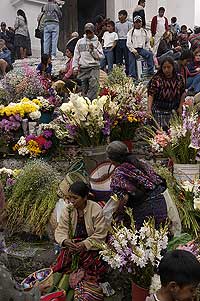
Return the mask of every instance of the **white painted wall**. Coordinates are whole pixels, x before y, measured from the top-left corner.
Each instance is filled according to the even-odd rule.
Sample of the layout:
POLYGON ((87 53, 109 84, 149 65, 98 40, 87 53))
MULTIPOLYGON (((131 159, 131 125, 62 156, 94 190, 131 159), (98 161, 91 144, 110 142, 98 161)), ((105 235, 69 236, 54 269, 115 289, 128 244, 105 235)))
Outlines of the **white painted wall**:
MULTIPOLYGON (((46 0, 11 0, 11 2, 15 11, 15 13, 13 22, 15 21, 16 11, 19 9, 21 9, 25 11, 27 18, 28 22, 28 26, 32 44, 32 51, 34 56, 40 56, 40 40, 35 38, 35 30, 37 26, 37 18, 41 10, 42 5, 43 5, 48 1, 46 0)), ((9 1, 7 0, 6 0, 4 1, 9 1)))
POLYGON ((200 0, 195 0, 195 12, 194 25, 200 25, 200 0))

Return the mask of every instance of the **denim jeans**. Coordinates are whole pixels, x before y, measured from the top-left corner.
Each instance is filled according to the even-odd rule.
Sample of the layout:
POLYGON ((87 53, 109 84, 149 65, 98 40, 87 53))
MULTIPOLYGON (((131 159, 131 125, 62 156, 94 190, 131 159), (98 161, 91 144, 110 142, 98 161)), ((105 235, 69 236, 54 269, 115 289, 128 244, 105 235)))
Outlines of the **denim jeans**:
POLYGON ((187 85, 186 85, 188 89, 189 90, 194 89, 195 94, 196 93, 199 93, 200 91, 200 74, 198 74, 193 77, 188 77, 187 80, 187 85))
POLYGON ((112 48, 108 49, 103 49, 104 55, 106 57, 101 60, 101 69, 105 70, 103 69, 105 69, 107 64, 108 64, 108 73, 110 73, 111 72, 113 68, 114 56, 113 50, 109 50, 112 48))
POLYGON ((129 72, 129 51, 126 45, 127 41, 126 39, 122 39, 117 41, 116 50, 116 64, 118 65, 122 65, 123 63, 123 58, 125 61, 126 73, 128 76, 129 72))
MULTIPOLYGON (((154 67, 153 54, 152 52, 142 48, 137 48, 137 50, 138 54, 144 58, 147 62, 148 69, 148 73, 149 75, 153 75, 154 73, 154 67)), ((129 76, 135 78, 137 78, 137 70, 136 59, 135 55, 131 52, 129 52, 129 76)))
POLYGON ((157 58, 160 64, 166 57, 171 57, 175 60, 178 60, 180 58, 181 54, 180 52, 175 52, 174 54, 173 50, 169 50, 169 51, 165 53, 159 57, 157 57, 157 58))
POLYGON ((44 52, 45 54, 49 54, 55 56, 56 56, 57 48, 59 33, 59 24, 57 23, 52 23, 54 22, 45 24, 44 31, 44 52))

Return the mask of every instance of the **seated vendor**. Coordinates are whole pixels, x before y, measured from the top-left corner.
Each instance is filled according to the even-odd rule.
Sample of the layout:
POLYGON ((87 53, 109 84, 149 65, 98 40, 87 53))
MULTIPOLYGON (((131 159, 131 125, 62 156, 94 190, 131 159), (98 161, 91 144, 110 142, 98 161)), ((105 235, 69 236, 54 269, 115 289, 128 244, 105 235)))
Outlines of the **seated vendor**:
POLYGON ((37 70, 38 74, 39 74, 44 77, 50 79, 51 79, 52 65, 51 59, 50 55, 46 54, 43 54, 41 58, 41 63, 39 63, 36 70, 37 70))
POLYGON ((0 71, 2 76, 5 76, 7 72, 8 72, 12 69, 11 54, 10 50, 6 47, 5 41, 2 39, 0 39, 0 71))
POLYGON ((62 80, 65 81, 70 80, 68 79, 73 79, 73 73, 72 64, 74 53, 75 47, 78 40, 78 38, 75 38, 67 44, 66 49, 66 55, 67 59, 66 68, 60 72, 63 72, 63 76, 62 80))
POLYGON ((103 300, 102 292, 98 284, 100 276, 105 273, 105 264, 99 259, 98 248, 98 244, 103 243, 107 236, 107 229, 101 206, 94 202, 88 199, 88 196, 90 191, 88 186, 82 181, 78 181, 71 185, 68 191, 67 203, 68 203, 64 209, 55 232, 55 238, 62 248, 62 250, 53 269, 56 272, 62 272, 72 274, 73 271, 76 271, 77 275, 76 279, 78 279, 74 285, 75 295, 80 296, 80 294, 87 294, 88 283, 92 282, 94 286, 93 297, 91 300, 96 300, 96 296, 101 296, 98 300, 103 300), (80 271, 83 272, 81 277, 80 271))

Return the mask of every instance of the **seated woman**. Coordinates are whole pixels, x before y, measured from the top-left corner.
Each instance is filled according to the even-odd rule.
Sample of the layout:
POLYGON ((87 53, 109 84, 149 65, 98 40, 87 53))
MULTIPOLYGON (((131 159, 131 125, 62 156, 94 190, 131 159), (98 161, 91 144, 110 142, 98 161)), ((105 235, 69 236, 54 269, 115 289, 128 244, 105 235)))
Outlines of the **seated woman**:
POLYGON ((10 50, 7 49, 5 42, 3 39, 0 39, 0 71, 3 77, 4 76, 5 76, 7 72, 11 70, 12 69, 11 54, 10 50))
POLYGON ((200 49, 196 49, 193 54, 193 58, 191 62, 187 65, 187 88, 189 91, 193 91, 195 94, 200 92, 200 49))
POLYGON ((68 42, 66 48, 66 56, 68 59, 66 64, 66 68, 62 71, 63 75, 63 81, 66 81, 70 79, 73 79, 73 73, 72 64, 74 53, 75 47, 77 43, 78 39, 79 38, 74 38, 68 42))
POLYGON ((98 285, 99 278, 105 271, 105 264, 99 259, 98 250, 98 244, 104 242, 107 236, 107 229, 104 216, 103 215, 102 208, 95 202, 88 200, 89 190, 88 186, 84 182, 76 182, 70 186, 68 193, 68 203, 60 218, 58 226, 55 232, 55 238, 62 248, 61 254, 60 254, 54 267, 54 272, 60 272, 69 273, 72 277, 72 272, 76 271, 78 281, 74 284, 75 294, 76 295, 80 296, 80 300, 103 300, 103 296, 100 288, 98 285), (92 284, 94 290, 92 293, 95 295, 87 298, 91 292, 87 291, 87 286, 88 282, 92 284))
MULTIPOLYGON (((133 154, 129 153, 127 146, 123 143, 119 141, 114 141, 109 144, 107 148, 107 154, 109 159, 113 162, 117 164, 117 166, 111 178, 111 193, 117 195, 119 200, 116 204, 116 219, 119 221, 127 221, 127 217, 125 213, 125 206, 132 208, 136 226, 139 229, 143 224, 144 220, 150 217, 155 217, 155 226, 159 227, 159 223, 166 222, 167 216, 167 207, 163 193, 166 189, 166 182, 154 171, 152 167, 145 162, 145 163, 136 159, 133 154)), ((105 213, 106 205, 104 211, 105 213)))
POLYGON ((174 48, 172 48, 172 33, 169 31, 168 31, 163 34, 163 38, 161 40, 157 51, 157 55, 156 55, 159 62, 161 63, 163 59, 167 56, 171 56, 172 58, 176 60, 180 57, 181 53, 180 54, 181 48, 181 46, 178 46, 174 48))
POLYGON ((41 58, 41 63, 38 65, 36 71, 37 69, 38 74, 39 74, 44 77, 50 79, 51 79, 52 66, 51 59, 50 55, 46 54, 43 54, 41 58))

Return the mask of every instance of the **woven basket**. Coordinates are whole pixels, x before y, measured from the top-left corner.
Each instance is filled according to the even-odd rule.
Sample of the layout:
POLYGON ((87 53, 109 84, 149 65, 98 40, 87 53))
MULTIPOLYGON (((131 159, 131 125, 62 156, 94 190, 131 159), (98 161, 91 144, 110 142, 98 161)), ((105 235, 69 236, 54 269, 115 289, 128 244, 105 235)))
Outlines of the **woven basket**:
POLYGON ((24 291, 28 291, 32 289, 34 287, 38 287, 42 290, 46 289, 52 286, 53 286, 53 270, 50 268, 46 268, 37 271, 31 274, 26 278, 23 280, 21 284, 24 288, 24 291), (37 273, 47 272, 45 271, 49 271, 49 273, 47 277, 43 280, 41 281, 37 280, 37 273), (32 277, 36 279, 33 283, 30 283, 30 286, 27 288, 25 288, 24 285, 26 282, 27 278, 31 278, 32 277))

